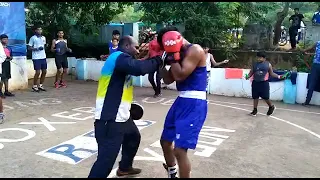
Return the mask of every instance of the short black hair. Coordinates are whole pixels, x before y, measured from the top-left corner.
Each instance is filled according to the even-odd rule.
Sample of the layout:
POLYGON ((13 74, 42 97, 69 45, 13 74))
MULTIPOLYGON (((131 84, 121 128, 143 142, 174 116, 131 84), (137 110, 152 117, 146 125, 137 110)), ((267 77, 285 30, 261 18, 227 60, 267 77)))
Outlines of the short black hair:
POLYGON ((112 42, 113 41, 115 40, 119 42, 119 39, 115 38, 112 38, 112 42))
POLYGON ((113 30, 112 35, 120 35, 120 34, 119 30, 113 30))
POLYGON ((56 31, 58 32, 57 33, 61 32, 59 31, 65 32, 61 29, 60 29, 56 31))
POLYGON ((261 52, 257 52, 257 57, 267 58, 266 57, 266 53, 263 51, 259 51, 261 52))
POLYGON ((171 31, 175 31, 179 32, 178 28, 173 26, 167 26, 169 27, 165 27, 159 30, 157 38, 157 41, 161 48, 163 49, 162 40, 163 35, 167 32, 171 31))
POLYGON ((208 48, 210 49, 210 41, 206 39, 204 39, 200 42, 202 43, 198 43, 201 45, 203 49, 208 48))
POLYGON ((34 27, 33 25, 33 30, 38 30, 36 29, 40 28, 42 27, 40 25, 35 25, 34 27))
POLYGON ((299 11, 299 8, 295 8, 293 9, 299 11))
POLYGON ((9 37, 5 34, 1 34, 0 37, 1 40, 5 38, 7 38, 9 37))
POLYGON ((131 36, 123 36, 120 40, 118 46, 119 47, 122 49, 125 49, 123 48, 127 45, 131 45, 133 42, 133 41, 131 36))

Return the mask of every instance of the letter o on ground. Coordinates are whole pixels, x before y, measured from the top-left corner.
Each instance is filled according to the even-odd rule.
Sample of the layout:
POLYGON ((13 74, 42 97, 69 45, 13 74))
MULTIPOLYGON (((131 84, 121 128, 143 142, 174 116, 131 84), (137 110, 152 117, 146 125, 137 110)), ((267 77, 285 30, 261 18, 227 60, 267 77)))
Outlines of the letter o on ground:
POLYGON ((0 129, 0 134, 1 132, 10 131, 18 131, 25 132, 27 135, 22 138, 16 139, 10 139, 0 138, 0 149, 1 149, 5 146, 2 144, 1 143, 5 142, 9 143, 20 142, 28 140, 34 137, 35 137, 36 133, 34 131, 26 129, 18 128, 7 128, 5 129, 0 129))

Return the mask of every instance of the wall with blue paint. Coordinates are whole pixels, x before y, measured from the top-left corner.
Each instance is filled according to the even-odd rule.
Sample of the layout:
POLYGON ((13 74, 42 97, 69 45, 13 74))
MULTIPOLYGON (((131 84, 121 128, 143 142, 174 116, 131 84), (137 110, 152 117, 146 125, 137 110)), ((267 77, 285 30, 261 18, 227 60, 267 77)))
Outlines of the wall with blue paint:
POLYGON ((123 35, 128 35, 132 34, 133 37, 138 40, 139 34, 139 23, 126 23, 122 24, 116 23, 110 23, 110 24, 102 26, 100 29, 100 38, 103 43, 111 41, 112 37, 112 34, 113 30, 118 30, 120 33, 120 37, 125 36, 123 35))
POLYGON ((137 23, 126 23, 125 22, 124 27, 123 35, 132 35, 137 41, 139 38, 139 24, 137 23))
POLYGON ((107 43, 111 41, 112 37, 112 33, 114 30, 118 30, 120 32, 120 36, 124 35, 123 34, 124 24, 107 24, 109 25, 102 26, 100 29, 100 38, 102 42, 103 43, 107 43))

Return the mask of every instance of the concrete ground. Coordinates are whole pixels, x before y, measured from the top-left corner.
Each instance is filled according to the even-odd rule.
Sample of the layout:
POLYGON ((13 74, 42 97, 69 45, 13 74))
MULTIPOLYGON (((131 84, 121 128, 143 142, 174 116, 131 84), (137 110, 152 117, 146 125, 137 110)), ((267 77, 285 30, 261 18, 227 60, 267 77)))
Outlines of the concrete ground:
MULTIPOLYGON (((209 95, 209 109, 205 125, 202 130, 196 150, 190 150, 189 155, 192 165, 192 177, 204 178, 211 177, 320 177, 320 124, 319 117, 320 111, 318 107, 303 107, 299 105, 288 105, 278 102, 274 102, 278 108, 272 117, 265 116, 267 109, 262 101, 258 109, 260 113, 256 118, 247 115, 252 109, 252 100, 248 99, 209 95)), ((97 148, 93 134, 93 109, 95 102, 97 83, 73 80, 68 77, 68 88, 56 89, 52 88, 53 78, 48 78, 46 84, 48 92, 34 93, 29 89, 14 92, 17 96, 4 99, 6 119, 5 123, 0 125, 0 177, 87 177, 91 167, 96 159, 97 148)), ((139 178, 166 177, 166 173, 162 167, 162 152, 158 142, 166 114, 170 106, 177 95, 175 91, 164 90, 162 97, 157 99, 150 97, 153 93, 151 88, 135 88, 135 99, 145 107, 145 113, 141 121, 136 122, 141 131, 142 141, 134 163, 136 167, 144 168, 139 178)), ((114 170, 109 177, 114 177, 114 170)), ((119 157, 114 167, 116 169, 119 157)))

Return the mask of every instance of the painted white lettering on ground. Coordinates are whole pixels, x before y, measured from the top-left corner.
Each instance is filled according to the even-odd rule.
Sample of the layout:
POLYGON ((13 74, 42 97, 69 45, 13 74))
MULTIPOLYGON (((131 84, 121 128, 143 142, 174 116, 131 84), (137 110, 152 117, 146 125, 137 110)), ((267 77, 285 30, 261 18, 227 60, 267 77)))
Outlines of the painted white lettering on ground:
POLYGON ((54 124, 74 124, 77 122, 50 122, 44 118, 43 117, 39 117, 41 118, 37 118, 42 122, 22 122, 18 124, 28 125, 32 124, 33 125, 43 125, 50 131, 54 131, 57 129, 51 125, 54 124))
POLYGON ((7 105, 3 105, 3 109, 4 107, 3 111, 6 111, 14 109, 15 108, 7 105))
MULTIPOLYGON (((199 135, 199 138, 198 143, 196 147, 194 155, 206 157, 210 157, 214 152, 217 148, 220 145, 230 136, 213 133, 214 132, 221 132, 232 133, 236 131, 234 130, 226 129, 222 128, 206 126, 203 126, 203 127, 199 135)), ((172 103, 176 100, 174 99, 170 99, 162 98, 158 100, 151 99, 148 97, 142 100, 142 102, 152 104, 158 103, 162 105, 172 105, 172 103)), ((160 148, 160 141, 156 141, 156 142, 150 145, 154 147, 160 148)), ((156 159, 153 160, 157 161, 156 159)))
POLYGON ((146 148, 143 150, 152 156, 135 156, 134 160, 150 161, 156 161, 165 162, 165 160, 163 156, 152 150, 148 148, 146 148))
POLYGON ((30 102, 15 101, 13 101, 14 103, 22 107, 30 107, 30 105, 33 106, 37 106, 42 104, 35 100, 30 100, 30 102))
POLYGON ((77 113, 66 115, 66 114, 70 113, 69 111, 65 111, 63 112, 52 114, 52 116, 57 117, 69 119, 76 120, 84 121, 83 120, 91 119, 95 116, 93 115, 92 114, 91 112, 90 115, 83 117, 84 116, 80 117, 79 116, 83 115, 83 113, 77 113), (76 117, 77 115, 78 117, 76 117))
POLYGON ((167 101, 160 103, 163 105, 169 106, 170 104, 170 106, 174 103, 175 99, 171 99, 167 101))
MULTIPOLYGON (((69 140, 58 145, 37 153, 36 154, 47 158, 72 164, 76 164, 87 158, 88 158, 96 153, 97 153, 97 144, 94 135, 94 130, 93 130, 69 140)), ((150 126, 155 123, 154 121, 144 120, 139 120, 135 122, 139 130, 143 130, 142 129, 150 126)))
POLYGON ((38 106, 41 105, 50 105, 59 104, 63 103, 58 99, 54 98, 42 98, 44 99, 34 100, 29 100, 29 102, 18 101, 14 101, 12 102, 22 107, 38 106))
POLYGON ((10 131, 18 131, 23 132, 27 134, 27 136, 25 136, 22 138, 16 139, 12 139, 0 138, 0 149, 1 149, 5 146, 1 143, 4 142, 9 143, 20 142, 28 140, 34 137, 37 134, 34 131, 26 129, 16 128, 7 128, 5 129, 0 129, 0 134, 1 132, 10 131))
POLYGON ((40 99, 39 102, 42 104, 53 105, 57 104, 61 104, 63 102, 58 99, 54 98, 42 98, 44 99, 40 99))
MULTIPOLYGON (((206 126, 203 126, 203 127, 199 135, 199 138, 198 143, 195 150, 194 155, 199 156, 205 157, 209 157, 214 153, 217 148, 217 146, 221 145, 223 141, 230 137, 229 136, 212 133, 210 132, 225 132, 232 133, 236 131, 234 130, 226 129, 222 128, 206 126)), ((161 148, 160 141, 159 139, 158 141, 157 141, 150 145, 152 147, 161 148)), ((154 161, 158 161, 158 159, 154 157, 154 161)))
MULTIPOLYGON (((39 106, 42 105, 53 105, 60 104, 63 102, 58 99, 54 98, 42 98, 44 99, 34 100, 29 100, 29 102, 19 101, 13 101, 13 103, 21 107, 39 106)), ((4 106, 4 111, 6 111, 10 110, 15 109, 14 107, 6 105, 2 105, 4 106)))
POLYGON ((147 103, 148 103, 151 104, 149 103, 154 104, 159 103, 166 99, 166 98, 157 99, 153 98, 152 99, 149 97, 145 98, 142 100, 142 102, 147 103))
POLYGON ((71 110, 81 112, 88 113, 94 113, 95 109, 94 107, 82 107, 73 109, 71 110))
MULTIPOLYGON (((53 126, 54 124, 58 125, 67 124, 67 125, 71 124, 75 124, 77 122, 51 122, 46 119, 42 117, 38 118, 41 122, 22 122, 18 124, 25 125, 42 125, 46 127, 49 131, 54 131, 57 129, 53 126)), ((75 111, 92 114, 90 115, 92 116, 86 116, 82 118, 75 117, 73 116, 78 116, 82 114, 83 113, 78 113, 72 114, 67 116, 61 115, 58 113, 54 114, 53 116, 57 114, 58 114, 57 117, 65 118, 69 119, 84 120, 89 119, 93 117, 92 113, 94 112, 94 108, 92 107, 79 107, 71 110, 75 111)), ((0 139, 0 150, 4 148, 4 146, 1 142, 16 142, 25 141, 34 137, 35 136, 35 132, 27 129, 13 128, 9 128, 7 129, 0 129, 0 132, 5 131, 13 130, 17 131, 21 130, 20 131, 28 133, 28 136, 25 137, 20 139, 0 139)), ((53 98, 45 98, 38 101, 42 103, 43 104, 58 104, 63 103, 57 99, 53 98)), ((20 101, 18 102, 23 106, 27 106, 22 101, 22 105, 20 101)), ((15 109, 13 107, 7 106, 11 109, 15 109)), ((68 111, 64 111, 66 112, 61 112, 64 113, 68 113, 68 111)), ((31 102, 35 102, 37 101, 33 101, 31 102)))

